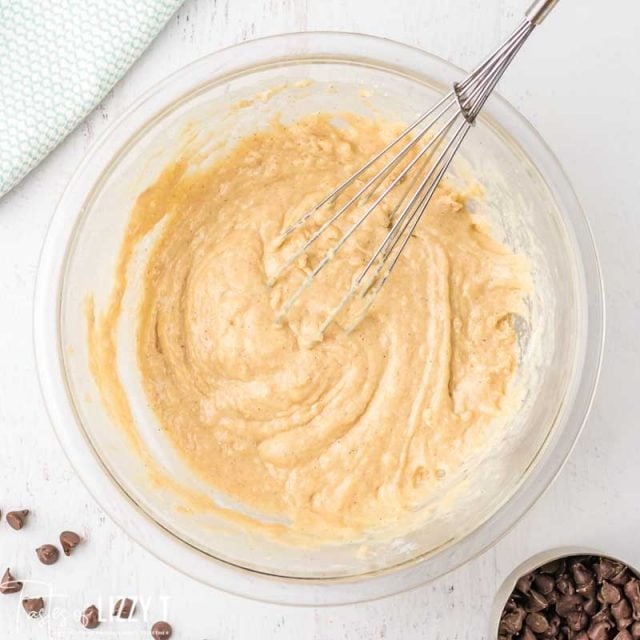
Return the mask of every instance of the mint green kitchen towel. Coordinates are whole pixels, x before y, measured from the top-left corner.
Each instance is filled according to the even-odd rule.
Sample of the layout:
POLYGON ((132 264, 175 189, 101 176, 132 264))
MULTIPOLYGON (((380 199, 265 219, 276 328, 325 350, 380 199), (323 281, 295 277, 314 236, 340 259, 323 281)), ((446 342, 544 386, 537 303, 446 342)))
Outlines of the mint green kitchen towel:
POLYGON ((0 198, 33 168, 84 119, 141 54, 184 0, 0 0, 0 198))

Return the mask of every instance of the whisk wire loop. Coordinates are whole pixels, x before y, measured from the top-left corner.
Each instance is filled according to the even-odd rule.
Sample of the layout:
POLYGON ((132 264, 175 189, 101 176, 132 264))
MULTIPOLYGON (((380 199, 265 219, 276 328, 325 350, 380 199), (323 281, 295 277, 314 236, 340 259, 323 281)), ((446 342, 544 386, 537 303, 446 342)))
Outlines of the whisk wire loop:
POLYGON ((295 262, 299 260, 326 231, 354 207, 364 205, 364 210, 345 230, 280 308, 276 320, 281 321, 304 292, 352 236, 401 183, 409 178, 410 184, 396 203, 389 219, 389 229, 361 270, 351 278, 351 284, 336 306, 331 309, 322 323, 320 331, 322 335, 357 293, 361 301, 356 319, 347 328, 352 329, 366 313, 394 269, 468 132, 505 72, 532 32, 546 17, 559 0, 535 0, 522 21, 508 38, 488 56, 462 81, 454 83, 453 90, 422 114, 396 137, 318 203, 280 233, 275 244, 279 246, 286 242, 293 234, 327 206, 336 204, 341 196, 361 178, 365 182, 325 221, 291 254, 267 281, 272 286, 295 262), (383 163, 379 170, 374 167, 379 162, 383 163), (385 158, 390 152, 394 154, 389 160, 385 158), (375 174, 367 179, 369 170, 375 174))

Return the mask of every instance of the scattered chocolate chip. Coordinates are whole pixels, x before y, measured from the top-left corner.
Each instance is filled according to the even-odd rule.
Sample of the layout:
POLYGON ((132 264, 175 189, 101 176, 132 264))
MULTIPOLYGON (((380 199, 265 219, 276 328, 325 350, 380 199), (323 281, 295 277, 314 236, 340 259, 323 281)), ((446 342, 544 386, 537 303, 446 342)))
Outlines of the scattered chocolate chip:
POLYGON ((17 511, 11 511, 6 514, 6 521, 14 530, 18 530, 22 529, 26 521, 26 519, 29 513, 29 510, 19 510, 17 511))
POLYGON ((22 605, 24 609, 28 616, 32 618, 36 618, 41 616, 45 606, 44 601, 42 597, 38 597, 34 598, 27 598, 22 600, 22 605))
POLYGON ((37 548, 36 551, 37 556, 41 563, 47 565, 51 565, 56 563, 59 557, 59 552, 57 548, 53 545, 49 544, 45 544, 37 548))
POLYGON ((527 627, 524 631, 521 636, 521 640, 537 640, 537 639, 533 631, 527 627))
POLYGON ((100 623, 99 614, 98 608, 94 605, 90 605, 90 606, 86 608, 81 617, 81 622, 82 626, 88 629, 94 629, 98 627, 100 623))
POLYGON ((71 553, 75 548, 81 541, 81 537, 77 533, 70 531, 63 531, 60 535, 60 542, 65 555, 69 557, 71 553))
POLYGON ((633 640, 640 640, 640 621, 635 621, 632 625, 630 630, 633 640))
POLYGON ((163 621, 159 621, 154 623, 151 629, 151 636, 156 640, 166 640, 172 637, 172 629, 171 625, 163 621))
POLYGON ((124 619, 128 619, 134 616, 135 610, 135 606, 133 601, 129 598, 125 598, 117 601, 115 604, 113 611, 113 615, 124 619))
POLYGON ((9 568, 7 568, 1 579, 0 584, 0 593, 5 594, 11 594, 19 592, 22 590, 23 584, 22 582, 16 580, 11 573, 9 568))

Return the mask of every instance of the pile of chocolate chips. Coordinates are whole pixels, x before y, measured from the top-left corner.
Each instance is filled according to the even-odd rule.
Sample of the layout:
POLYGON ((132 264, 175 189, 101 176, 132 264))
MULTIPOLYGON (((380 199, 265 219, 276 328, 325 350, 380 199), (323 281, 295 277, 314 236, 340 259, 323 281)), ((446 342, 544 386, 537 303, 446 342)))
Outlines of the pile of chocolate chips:
POLYGON ((627 566, 611 558, 592 556, 573 556, 553 561, 520 578, 502 613, 499 629, 499 640, 640 640, 640 579, 627 566))

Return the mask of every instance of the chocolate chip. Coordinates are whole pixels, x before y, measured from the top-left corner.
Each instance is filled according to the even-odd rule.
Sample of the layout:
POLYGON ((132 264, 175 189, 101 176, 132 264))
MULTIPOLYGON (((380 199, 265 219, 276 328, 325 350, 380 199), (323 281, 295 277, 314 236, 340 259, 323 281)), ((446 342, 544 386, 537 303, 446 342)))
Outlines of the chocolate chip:
POLYGON ((526 574, 518 579, 516 584, 516 588, 524 595, 528 595, 529 592, 534 579, 534 574, 526 574))
POLYGON ((26 519, 29 513, 29 510, 19 510, 17 511, 11 511, 6 514, 6 521, 14 530, 18 530, 22 529, 26 521, 26 519))
POLYGON ((11 573, 9 568, 7 568, 1 579, 0 584, 0 593, 5 594, 11 594, 16 593, 22 590, 23 584, 22 582, 16 580, 11 573))
POLYGON ((574 556, 550 563, 521 577, 503 611, 500 628, 500 640, 640 640, 640 576, 634 576, 628 567, 613 559, 590 556, 574 556))
POLYGON ((88 629, 94 629, 98 627, 100 623, 99 609, 95 605, 91 605, 86 608, 81 617, 81 622, 82 626, 88 629))
POLYGON ((618 571, 617 567, 620 563, 615 562, 608 558, 600 558, 598 562, 594 563, 593 568, 595 572, 598 582, 601 582, 605 580, 610 580, 618 571))
POLYGON ((519 633, 522 629, 526 614, 523 608, 517 608, 502 617, 499 628, 500 632, 512 635, 519 633))
POLYGON ((556 610, 559 616, 566 618, 569 613, 580 611, 582 608, 582 598, 576 594, 562 596, 556 603, 556 610))
POLYGON ((548 574, 540 574, 536 576, 534 581, 537 589, 541 594, 546 596, 554 590, 555 582, 554 577, 548 574))
POLYGON ((529 613, 526 618, 525 622, 528 628, 535 633, 541 633, 546 632, 549 628, 549 623, 545 616, 540 613, 529 613))
POLYGON ((34 598, 27 598, 22 600, 22 605, 24 609, 28 616, 32 618, 36 618, 41 616, 45 606, 44 601, 42 597, 38 597, 34 598))
POLYGON ((619 602, 612 604, 610 608, 612 616, 615 620, 623 620, 631 617, 632 612, 632 608, 629 602, 626 598, 621 598, 619 602))
POLYGON ((81 537, 76 533, 72 531, 63 531, 60 535, 60 542, 65 555, 69 557, 71 553, 75 548, 81 541, 81 537))
POLYGON ((582 585, 576 588, 576 593, 582 596, 583 598, 588 600, 595 599, 597 600, 597 585, 594 580, 586 585, 582 585))
POLYGON ((548 629, 540 634, 540 637, 545 638, 551 638, 555 639, 558 635, 560 626, 561 626, 561 621, 560 617, 556 615, 549 616, 549 624, 548 629))
POLYGON ((640 580, 633 578, 624 585, 624 592, 630 603, 632 608, 633 616, 633 620, 640 620, 640 580))
POLYGON ((151 629, 151 636, 156 640, 166 640, 172 637, 172 629, 171 625, 163 621, 159 621, 154 623, 151 629))
POLYGON ((620 589, 614 585, 609 582, 604 581, 601 586, 599 591, 598 598, 601 603, 606 604, 614 604, 620 601, 621 597, 620 589))
POLYGON ((569 613, 566 617, 567 623, 568 628, 572 631, 579 631, 583 630, 587 628, 589 624, 589 615, 583 611, 574 611, 569 613))
POLYGON ((619 586, 623 586, 633 578, 628 569, 625 570, 611 579, 612 584, 619 586))
POLYGON ((47 565, 51 565, 56 563, 59 557, 59 552, 57 548, 53 545, 49 544, 45 544, 37 548, 36 551, 37 556, 41 563, 47 565))
POLYGON ((607 622, 612 628, 614 625, 613 620, 610 614, 609 607, 603 606, 596 614, 592 616, 592 622, 602 622, 600 621, 607 622))
POLYGON ((589 640, 608 640, 609 632, 612 627, 605 620, 604 621, 592 623, 587 632, 589 640))
POLYGON ((556 578, 556 588, 561 594, 566 595, 572 595, 575 591, 575 587, 574 585, 566 574, 562 574, 556 578))
POLYGON ((580 562, 574 562, 571 566, 571 570, 573 578, 575 582, 576 586, 582 586, 587 585, 594 581, 594 574, 590 571, 580 562))
POLYGON ((632 600, 638 598, 640 595, 640 579, 634 577, 625 584, 623 588, 625 594, 628 598, 632 600))
POLYGON ((594 597, 584 600, 583 605, 583 609, 587 614, 591 616, 595 615, 598 610, 599 606, 597 599, 594 597))
POLYGON ((558 559, 549 562, 541 566, 538 570, 540 573, 547 574, 555 574, 559 572, 562 567, 563 563, 562 559, 558 559))
POLYGON ((533 589, 531 589, 525 607, 528 612, 538 612, 544 610, 548 606, 548 602, 545 597, 533 589))
POLYGON ((117 601, 115 604, 113 611, 113 615, 124 619, 128 619, 134 616, 135 610, 135 606, 133 601, 129 598, 125 598, 117 601))

